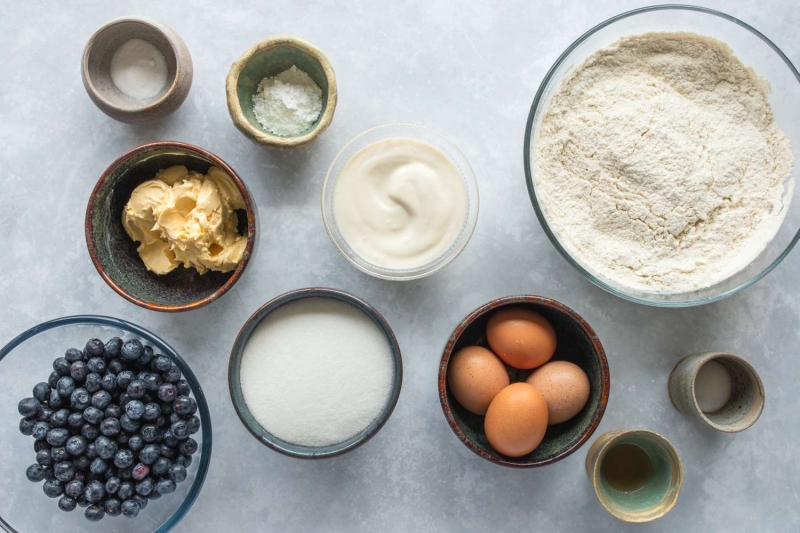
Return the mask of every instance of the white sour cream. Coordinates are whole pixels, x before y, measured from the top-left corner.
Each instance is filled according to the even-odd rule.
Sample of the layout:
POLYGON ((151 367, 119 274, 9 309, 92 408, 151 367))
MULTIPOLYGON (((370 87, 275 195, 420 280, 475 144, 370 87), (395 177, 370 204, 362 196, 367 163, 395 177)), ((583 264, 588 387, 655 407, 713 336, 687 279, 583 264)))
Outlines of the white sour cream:
POLYGON ((350 159, 339 175, 333 191, 333 214, 340 232, 354 252, 376 266, 391 269, 406 269, 420 267, 438 258, 454 243, 464 223, 468 206, 468 196, 466 186, 458 169, 443 153, 426 143, 408 138, 392 138, 375 142, 363 148, 350 159))

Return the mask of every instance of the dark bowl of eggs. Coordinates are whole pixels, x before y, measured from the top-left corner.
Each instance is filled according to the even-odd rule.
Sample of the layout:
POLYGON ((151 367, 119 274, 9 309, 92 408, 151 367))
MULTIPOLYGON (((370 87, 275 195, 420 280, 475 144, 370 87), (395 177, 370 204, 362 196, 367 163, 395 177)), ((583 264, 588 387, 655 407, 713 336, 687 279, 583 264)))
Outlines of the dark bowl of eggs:
POLYGON ((453 331, 444 349, 439 370, 439 396, 445 417, 457 437, 474 453, 496 464, 522 468, 543 466, 560 460, 577 450, 589 439, 599 424, 606 409, 610 387, 609 368, 603 347, 594 331, 580 315, 560 302, 539 296, 521 295, 496 299, 471 312, 453 331))

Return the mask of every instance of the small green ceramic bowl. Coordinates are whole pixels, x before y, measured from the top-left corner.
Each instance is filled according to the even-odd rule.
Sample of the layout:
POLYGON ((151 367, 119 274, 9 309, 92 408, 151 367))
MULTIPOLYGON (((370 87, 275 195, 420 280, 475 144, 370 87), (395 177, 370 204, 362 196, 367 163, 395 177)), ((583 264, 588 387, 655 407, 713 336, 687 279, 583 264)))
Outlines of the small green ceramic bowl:
MULTIPOLYGON (((499 465, 524 468, 548 465, 564 458, 576 451, 591 437, 602 419, 608 400, 610 385, 609 368, 604 350, 596 334, 580 315, 560 302, 539 296, 522 295, 505 297, 491 301, 472 312, 457 326, 445 346, 440 365, 438 386, 441 405, 448 423, 459 439, 472 451, 481 457, 499 465), (585 407, 573 418, 565 422, 549 426, 543 440, 537 448, 527 455, 514 458, 502 455, 491 447, 484 433, 484 417, 470 412, 463 408, 453 396, 447 384, 447 368, 451 355, 463 347, 477 345, 490 349, 485 336, 486 326, 490 316, 498 309, 511 306, 528 308, 546 317, 553 327, 557 337, 557 349, 551 361, 562 360, 577 364, 586 374, 590 383, 590 396, 585 407)), ((524 381, 531 372, 506 366, 512 383, 524 381)))
POLYGON ((240 59, 233 63, 226 80, 226 89, 228 109, 234 125, 254 143, 264 146, 279 148, 288 148, 302 145, 315 140, 332 122, 337 100, 337 90, 335 74, 326 56, 314 45, 302 39, 285 35, 278 35, 260 42, 249 49, 240 59), (310 128, 298 136, 282 137, 267 132, 256 119, 253 107, 253 97, 261 80, 266 77, 274 76, 294 66, 307 73, 322 91, 322 110, 318 119, 310 128))
POLYGON ((91 260, 101 276, 113 290, 134 304, 156 311, 175 312, 199 308, 210 303, 223 295, 240 279, 256 250, 257 238, 257 208, 246 186, 233 169, 217 156, 201 148, 186 143, 165 141, 142 145, 122 155, 107 168, 98 181, 89 199, 85 221, 85 235, 91 260), (154 177, 159 170, 178 164, 186 165, 188 169, 204 173, 212 166, 220 168, 230 176, 242 195, 247 209, 239 213, 239 232, 248 239, 242 260, 234 271, 225 273, 210 271, 200 276, 196 270, 180 267, 163 276, 148 271, 137 252, 137 244, 127 234, 122 225, 122 211, 135 187, 154 177))

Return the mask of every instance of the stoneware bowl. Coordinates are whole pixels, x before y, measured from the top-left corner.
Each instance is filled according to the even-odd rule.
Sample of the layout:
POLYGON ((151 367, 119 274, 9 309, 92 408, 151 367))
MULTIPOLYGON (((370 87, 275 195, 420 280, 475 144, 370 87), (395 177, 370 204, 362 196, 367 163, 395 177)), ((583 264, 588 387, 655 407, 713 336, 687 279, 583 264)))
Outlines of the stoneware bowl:
POLYGON ((359 447, 375 435, 384 425, 392 413, 400 393, 403 374, 402 359, 398 342, 390 326, 381 314, 366 302, 346 292, 328 288, 305 288, 288 292, 273 299, 260 308, 245 322, 236 339, 230 355, 228 375, 229 388, 234 407, 241 421, 254 437, 264 445, 278 452, 291 457, 303 459, 322 459, 340 455, 359 447), (375 420, 361 432, 347 440, 333 445, 316 447, 295 444, 278 438, 265 429, 252 415, 246 403, 242 392, 240 378, 240 368, 245 346, 254 330, 266 316, 284 304, 300 299, 309 297, 333 298, 352 305, 369 316, 384 333, 390 346, 394 361, 394 373, 391 392, 383 408, 375 420))
MULTIPOLYGON (((455 329, 448 340, 441 359, 438 384, 440 402, 446 419, 458 438, 472 451, 481 457, 499 465, 514 467, 537 467, 551 464, 573 453, 589 439, 602 419, 608 401, 610 385, 609 368, 604 350, 597 335, 581 316, 568 307, 554 300, 538 296, 521 295, 499 298, 480 307, 468 315, 455 329), (526 456, 514 458, 501 455, 491 447, 484 433, 484 417, 470 412, 463 408, 453 396, 447 384, 447 369, 451 355, 466 346, 479 345, 490 349, 485 336, 486 325, 492 313, 501 308, 512 306, 524 307, 540 313, 551 322, 557 337, 557 349, 551 361, 564 360, 577 364, 586 374, 590 383, 590 397, 585 407, 573 418, 565 422, 549 426, 543 440, 535 450, 526 456)), ((524 381, 532 371, 515 369, 506 365, 512 383, 524 381)))
POLYGON ((83 52, 82 65, 82 80, 87 93, 98 108, 113 119, 128 123, 143 123, 156 121, 170 114, 179 108, 186 98, 192 85, 193 69, 190 53, 184 42, 174 30, 164 24, 145 18, 126 17, 113 20, 102 27, 90 38, 83 52), (165 58, 168 70, 167 82, 160 92, 151 98, 137 99, 122 93, 113 83, 110 72, 111 61, 118 48, 133 37, 144 40, 155 46, 165 58))
POLYGON ((101 176, 90 196, 85 219, 85 234, 91 260, 102 277, 113 290, 131 302, 151 310, 173 312, 195 309, 208 304, 222 296, 240 279, 256 250, 257 238, 257 208, 245 184, 232 168, 216 155, 190 144, 166 141, 143 145, 124 154, 111 164, 101 176), (180 267, 165 275, 158 275, 147 270, 137 251, 138 244, 127 235, 121 223, 122 212, 134 188, 143 182, 152 179, 159 170, 177 164, 184 164, 191 170, 206 173, 211 165, 221 168, 230 176, 244 198, 247 210, 239 212, 239 232, 248 239, 242 260, 233 272, 224 273, 211 271, 199 276, 196 270, 180 267))
POLYGON ((765 394, 763 383, 754 368, 744 359, 735 355, 717 352, 706 352, 687 356, 678 363, 670 375, 668 384, 669 396, 674 407, 680 412, 698 420, 716 430, 731 433, 740 432, 752 426, 759 418, 764 408, 765 394), (696 378, 701 367, 709 361, 715 361, 723 366, 731 378, 731 396, 721 408, 713 412, 703 412, 698 403, 696 396, 696 378))
POLYGON ((228 110, 234 125, 248 138, 255 143, 263 146, 279 148, 288 148, 303 145, 316 139, 331 123, 337 102, 337 89, 334 71, 325 55, 314 45, 302 39, 285 35, 278 35, 260 42, 249 49, 240 59, 233 63, 226 80, 226 87, 228 110), (266 131, 256 119, 253 110, 253 96, 257 91, 258 84, 263 78, 274 76, 290 68, 293 65, 307 73, 322 90, 322 110, 318 119, 308 130, 297 136, 291 137, 276 136, 266 131))
POLYGON ((621 430, 604 433, 594 442, 586 457, 586 471, 599 500, 606 510, 615 517, 627 522, 648 522, 663 516, 671 510, 677 502, 683 479, 683 469, 679 455, 669 441, 657 433, 647 430, 621 430), (603 462, 610 450, 621 444, 635 445, 646 453, 650 464, 650 471, 641 487, 632 491, 621 491, 610 485, 603 474, 603 462))

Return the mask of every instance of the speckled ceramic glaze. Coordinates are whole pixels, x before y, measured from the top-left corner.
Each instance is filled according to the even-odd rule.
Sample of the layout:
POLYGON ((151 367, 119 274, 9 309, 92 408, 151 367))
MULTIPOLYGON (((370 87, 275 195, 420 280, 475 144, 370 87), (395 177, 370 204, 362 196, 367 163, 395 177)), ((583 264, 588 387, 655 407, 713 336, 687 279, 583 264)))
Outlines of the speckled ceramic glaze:
POLYGON ((125 154, 111 164, 98 181, 90 197, 85 218, 85 235, 91 259, 103 279, 119 294, 133 303, 152 310, 174 312, 198 308, 215 300, 227 292, 241 276, 255 252, 257 241, 257 210, 246 186, 231 167, 215 155, 193 145, 177 142, 157 142, 138 147, 125 154), (210 271, 202 276, 194 269, 180 267, 165 275, 158 275, 147 270, 137 251, 137 244, 126 234, 121 221, 123 209, 135 187, 147 180, 153 179, 158 171, 176 164, 186 165, 190 170, 206 173, 211 165, 217 166, 228 174, 241 192, 246 204, 246 211, 239 211, 239 233, 247 235, 248 240, 242 260, 233 272, 225 273, 210 271))
POLYGON ((676 450, 667 439, 657 433, 647 430, 618 430, 604 433, 593 443, 586 457, 586 468, 587 474, 594 487, 597 497, 609 513, 623 521, 632 522, 649 522, 666 514, 676 505, 683 478, 682 463, 676 450), (619 444, 633 444, 644 450, 649 458, 652 470, 645 484, 640 489, 630 492, 619 491, 609 485, 602 475, 602 464, 607 452, 619 444))
POLYGON ((389 324, 377 310, 364 301, 346 292, 334 289, 314 287, 295 290, 276 297, 257 310, 245 323, 238 335, 231 352, 228 373, 228 382, 233 405, 241 421, 254 437, 268 447, 287 456, 304 459, 322 459, 344 454, 362 445, 376 434, 384 425, 392 413, 400 394, 403 376, 402 359, 398 342, 389 324), (284 304, 300 299, 309 297, 333 298, 352 305, 368 315, 385 334, 393 356, 394 364, 394 373, 391 392, 384 407, 373 422, 358 434, 343 442, 327 446, 314 447, 294 444, 276 437, 269 432, 255 420, 246 404, 241 388, 240 377, 240 368, 245 346, 251 334, 266 316, 284 304))
POLYGON ((113 20, 102 27, 89 39, 84 50, 82 61, 82 80, 87 93, 98 108, 113 119, 128 123, 143 123, 156 121, 176 111, 188 96, 193 80, 193 65, 189 51, 181 37, 171 28, 152 19, 127 17, 113 20), (167 65, 167 82, 159 93, 148 99, 135 99, 121 92, 113 83, 110 72, 111 61, 118 48, 127 41, 137 37, 154 45, 165 58, 167 65))
POLYGON ((743 431, 755 424, 763 411, 765 400, 765 393, 763 383, 754 368, 744 359, 735 355, 717 352, 706 352, 687 356, 676 365, 670 376, 668 385, 669 395, 673 405, 680 412, 698 420, 719 431, 731 433, 743 431), (714 361, 722 365, 728 372, 731 378, 731 396, 722 408, 713 412, 703 412, 697 402, 695 391, 697 374, 702 366, 709 361, 714 361))
MULTIPOLYGON (((475 310, 458 325, 447 342, 441 360, 439 374, 439 398, 446 418, 451 428, 462 442, 477 455, 497 464, 514 467, 534 467, 543 466, 560 460, 574 452, 590 438, 603 416, 608 401, 610 382, 608 363, 600 340, 590 326, 573 310, 557 301, 542 297, 522 295, 506 297, 491 301, 475 310), (484 433, 484 417, 467 411, 456 401, 447 385, 447 368, 451 355, 464 346, 480 345, 490 349, 485 337, 486 324, 493 311, 506 306, 521 306, 537 312, 546 317, 553 326, 557 337, 557 348, 552 360, 564 360, 578 365, 586 374, 590 383, 590 396, 586 405, 574 418, 562 423, 549 426, 541 444, 530 454, 518 458, 507 457, 496 452, 490 445, 484 433)), ((512 382, 524 381, 532 371, 515 369, 506 365, 512 382)))
POLYGON ((337 92, 336 79, 333 69, 326 57, 317 47, 302 39, 285 35, 279 35, 260 42, 249 49, 240 59, 233 63, 226 80, 226 87, 228 110, 234 125, 254 143, 264 146, 279 148, 287 148, 301 145, 313 141, 329 126, 332 121, 337 101, 337 92), (289 137, 276 136, 267 132, 255 118, 252 99, 257 90, 258 85, 263 78, 274 76, 294 66, 307 73, 322 91, 322 110, 318 119, 308 130, 297 136, 289 137))

